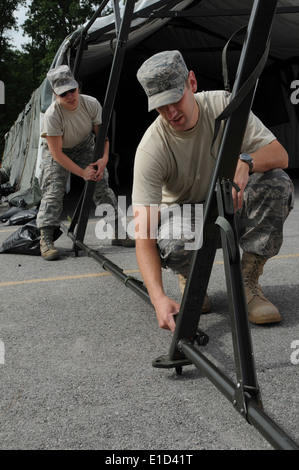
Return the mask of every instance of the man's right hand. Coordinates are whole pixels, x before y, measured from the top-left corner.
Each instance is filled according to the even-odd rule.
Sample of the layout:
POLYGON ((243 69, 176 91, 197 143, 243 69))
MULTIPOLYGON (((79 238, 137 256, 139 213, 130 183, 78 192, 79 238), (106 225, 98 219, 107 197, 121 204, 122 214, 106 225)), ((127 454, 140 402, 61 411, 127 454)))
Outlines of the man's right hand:
POLYGON ((139 206, 134 206, 136 253, 138 265, 143 279, 147 288, 151 301, 155 309, 159 326, 161 328, 171 330, 173 333, 175 329, 175 323, 174 316, 179 313, 180 305, 166 295, 163 289, 161 261, 158 251, 156 238, 159 207, 139 206))
POLYGON ((174 316, 178 314, 180 308, 180 304, 175 301, 167 296, 165 294, 162 298, 155 302, 155 305, 154 305, 158 321, 159 327, 164 329, 171 330, 173 333, 175 329, 175 321, 174 316))

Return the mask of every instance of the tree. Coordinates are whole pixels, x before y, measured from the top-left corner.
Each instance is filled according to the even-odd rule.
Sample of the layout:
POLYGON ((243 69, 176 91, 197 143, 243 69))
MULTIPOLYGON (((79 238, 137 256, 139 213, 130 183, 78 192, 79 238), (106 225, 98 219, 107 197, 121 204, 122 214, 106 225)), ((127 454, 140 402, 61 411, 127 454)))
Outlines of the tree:
POLYGON ((25 4, 25 0, 1 0, 0 7, 0 80, 5 84, 5 104, 0 104, 0 157, 4 146, 4 136, 7 131, 16 117, 24 105, 30 94, 25 95, 21 92, 22 86, 26 86, 23 81, 15 80, 15 76, 18 70, 20 65, 18 61, 21 58, 13 51, 9 37, 9 32, 12 28, 17 29, 17 21, 14 14, 18 7, 25 4), (12 96, 12 101, 10 98, 12 96))
POLYGON ((31 67, 34 71, 35 79, 41 82, 45 76, 58 49, 65 38, 76 30, 81 25, 85 23, 93 14, 95 10, 101 2, 91 2, 88 0, 66 0, 55 2, 48 0, 32 0, 27 14, 28 18, 23 25, 24 32, 31 38, 31 43, 23 46, 24 50, 29 53, 32 59, 31 67))
MULTIPOLYGON (((0 7, 0 64, 2 65, 4 61, 5 55, 6 50, 10 47, 10 41, 7 35, 8 31, 12 29, 17 29, 17 21, 14 15, 15 12, 20 5, 24 5, 26 3, 25 0, 1 0, 0 7)), ((1 75, 1 68, 0 73, 1 75)))

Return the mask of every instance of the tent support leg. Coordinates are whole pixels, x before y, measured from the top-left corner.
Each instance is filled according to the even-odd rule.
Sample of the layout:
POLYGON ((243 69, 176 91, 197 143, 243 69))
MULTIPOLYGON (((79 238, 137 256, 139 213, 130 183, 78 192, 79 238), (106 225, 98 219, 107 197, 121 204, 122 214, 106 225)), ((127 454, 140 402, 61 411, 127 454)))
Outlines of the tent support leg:
MULTIPOLYGON (((103 108, 102 122, 96 142, 93 161, 97 160, 97 155, 103 155, 105 142, 110 122, 116 94, 125 54, 126 45, 129 33, 135 2, 134 0, 127 0, 121 24, 114 56, 108 85, 103 108)), ((75 233, 73 249, 76 253, 78 250, 78 246, 77 242, 83 242, 90 211, 95 184, 93 181, 87 181, 79 202, 75 211, 69 230, 70 235, 75 233)))
POLYGON ((232 382, 211 362, 197 349, 189 342, 182 339, 179 343, 179 348, 190 361, 212 382, 233 405, 241 415, 247 419, 248 423, 254 426, 275 449, 280 450, 299 450, 298 446, 274 421, 270 419, 256 401, 250 394, 244 393, 245 401, 246 411, 242 408, 238 409, 236 406, 236 390, 238 390, 238 383, 236 385, 232 382))
POLYGON ((85 46, 86 37, 89 29, 100 15, 103 10, 107 4, 108 4, 109 0, 103 0, 97 11, 94 14, 83 30, 81 34, 80 41, 76 55, 75 60, 73 71, 73 74, 76 80, 77 80, 82 58, 85 46))
POLYGON ((142 282, 132 276, 127 274, 120 268, 114 263, 98 251, 90 248, 85 244, 81 241, 76 239, 75 237, 63 223, 61 223, 61 227, 64 232, 71 238, 78 248, 85 252, 88 256, 92 258, 100 264, 102 268, 109 272, 120 280, 124 285, 132 290, 136 293, 145 301, 152 306, 147 290, 142 282))

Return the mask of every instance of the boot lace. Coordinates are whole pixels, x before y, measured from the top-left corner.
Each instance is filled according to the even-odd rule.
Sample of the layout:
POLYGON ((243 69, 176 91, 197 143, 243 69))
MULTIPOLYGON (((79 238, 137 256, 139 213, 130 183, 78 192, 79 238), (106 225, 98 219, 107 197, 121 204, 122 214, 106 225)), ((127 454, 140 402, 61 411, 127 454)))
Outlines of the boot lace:
POLYGON ((249 287, 248 288, 253 295, 258 296, 261 294, 261 289, 259 283, 258 285, 258 280, 260 273, 261 260, 255 258, 252 265, 250 270, 246 270, 245 272, 244 279, 244 283, 245 287, 249 287))

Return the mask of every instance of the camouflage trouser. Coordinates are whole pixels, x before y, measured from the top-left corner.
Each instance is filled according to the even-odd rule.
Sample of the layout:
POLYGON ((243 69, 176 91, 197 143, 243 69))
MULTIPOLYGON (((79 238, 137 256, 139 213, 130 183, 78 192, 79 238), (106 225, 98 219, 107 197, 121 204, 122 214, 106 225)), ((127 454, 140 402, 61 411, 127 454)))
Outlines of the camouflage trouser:
MULTIPOLYGON (((43 194, 37 218, 37 226, 40 228, 48 226, 60 226, 60 217, 63 207, 63 200, 69 176, 69 172, 65 169, 57 162, 52 157, 47 144, 45 143, 43 149, 41 168, 40 186, 42 190, 43 194)), ((93 161, 94 149, 94 136, 91 134, 88 138, 81 143, 70 149, 63 149, 63 152, 81 168, 85 168, 93 161)), ((109 187, 108 180, 108 171, 105 167, 103 178, 95 184, 95 188, 93 198, 95 205, 102 204, 111 204, 116 211, 117 209, 117 200, 113 190, 109 187)))
MULTIPOLYGON (((264 173, 253 173, 250 177, 249 182, 244 192, 244 198, 242 207, 237 215, 242 219, 255 219, 255 226, 239 229, 239 244, 243 251, 253 253, 261 256, 267 259, 274 256, 279 252, 283 239, 283 226, 286 219, 294 205, 294 190, 293 183, 285 172, 279 169, 275 169, 264 173)), ((169 269, 177 274, 188 275, 190 263, 193 251, 188 248, 188 242, 194 245, 193 240, 189 240, 185 238, 178 239, 170 236, 164 237, 163 234, 168 233, 168 229, 165 225, 170 223, 170 218, 164 223, 162 222, 159 227, 157 240, 158 248, 163 268, 169 269)), ((180 214, 176 214, 171 218, 172 226, 181 225, 181 218, 180 214), (177 221, 172 219, 177 217, 177 221)), ((194 206, 193 204, 191 223, 191 229, 194 233, 194 206)))

